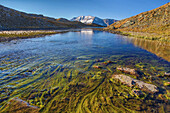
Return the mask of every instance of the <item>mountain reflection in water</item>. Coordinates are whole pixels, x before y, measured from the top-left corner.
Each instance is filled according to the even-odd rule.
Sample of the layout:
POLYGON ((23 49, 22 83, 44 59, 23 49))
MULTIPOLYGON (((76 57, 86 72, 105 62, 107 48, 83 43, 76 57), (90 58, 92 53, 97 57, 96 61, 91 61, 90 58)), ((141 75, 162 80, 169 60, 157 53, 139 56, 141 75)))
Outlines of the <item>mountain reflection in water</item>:
MULTIPOLYGON (((170 79, 164 77, 164 73, 169 71, 170 67, 169 58, 169 44, 139 39, 129 38, 128 37, 101 31, 96 31, 92 29, 82 29, 80 30, 75 30, 65 33, 57 34, 50 36, 36 38, 13 40, 14 41, 0 43, 0 111, 9 112, 17 112, 22 108, 21 110, 30 111, 29 107, 32 106, 40 109, 35 109, 39 112, 46 113, 61 112, 66 111, 70 113, 75 112, 75 113, 84 112, 100 113, 111 112, 128 112, 151 112, 151 110, 163 109, 168 112, 169 105, 164 101, 159 99, 159 97, 168 98, 170 89, 169 86, 164 86, 170 79), (143 96, 139 98, 132 94, 132 88, 122 84, 118 81, 114 79, 113 75, 121 74, 125 74, 124 72, 120 72, 116 67, 127 67, 132 69, 139 70, 140 76, 132 75, 128 75, 141 81, 155 85, 160 88, 162 88, 159 95, 153 95, 148 92, 143 92, 143 96), (160 59, 157 55, 163 58, 167 60, 160 59), (23 101, 27 106, 22 106, 23 101), (19 109, 15 107, 19 105, 19 109)), ((136 89, 135 85, 134 89, 136 89)))
POLYGON ((139 47, 148 51, 152 53, 157 55, 157 56, 161 57, 166 60, 170 62, 170 43, 166 42, 155 41, 142 39, 136 38, 130 38, 128 41, 132 42, 135 46, 139 47))

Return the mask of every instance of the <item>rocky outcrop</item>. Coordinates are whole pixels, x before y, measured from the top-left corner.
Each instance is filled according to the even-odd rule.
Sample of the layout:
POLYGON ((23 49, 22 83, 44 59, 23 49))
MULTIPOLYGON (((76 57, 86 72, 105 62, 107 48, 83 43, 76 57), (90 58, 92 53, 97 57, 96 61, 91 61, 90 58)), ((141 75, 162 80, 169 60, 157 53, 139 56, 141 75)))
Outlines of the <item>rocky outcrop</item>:
POLYGON ((127 27, 134 24, 136 22, 131 21, 127 21, 126 23, 121 26, 123 27, 127 27))
POLYGON ((150 84, 142 82, 144 81, 137 80, 126 75, 118 74, 120 75, 113 75, 114 79, 118 79, 121 83, 125 84, 131 87, 136 86, 142 90, 152 93, 160 92, 159 91, 157 87, 157 86, 150 84))

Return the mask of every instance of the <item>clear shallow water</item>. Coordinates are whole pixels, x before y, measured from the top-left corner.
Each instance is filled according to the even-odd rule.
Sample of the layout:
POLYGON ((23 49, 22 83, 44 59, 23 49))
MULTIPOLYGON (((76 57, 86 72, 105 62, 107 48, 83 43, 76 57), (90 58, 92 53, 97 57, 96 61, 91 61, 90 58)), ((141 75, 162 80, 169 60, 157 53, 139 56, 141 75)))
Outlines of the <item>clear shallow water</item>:
POLYGON ((65 57, 69 56, 70 57, 75 57, 87 55, 93 55, 96 57, 105 56, 110 57, 107 55, 135 55, 139 55, 146 56, 144 55, 152 56, 156 59, 157 59, 154 55, 150 53, 145 50, 138 47, 132 43, 130 39, 123 36, 108 33, 104 32, 88 30, 82 30, 79 32, 72 32, 61 34, 56 34, 56 35, 39 38, 26 39, 16 40, 9 42, 5 42, 0 44, 0 56, 2 57, 8 55, 15 55, 19 57, 24 58, 36 55, 38 56, 42 56, 47 57, 52 55, 53 56, 58 56, 58 55, 64 58, 65 57))
MULTIPOLYGON (((57 86, 60 90, 64 90, 67 85, 73 82, 77 83, 82 82, 80 76, 88 75, 92 75, 93 78, 96 73, 107 71, 106 72, 107 75, 112 75, 116 70, 114 69, 118 66, 132 67, 130 68, 140 69, 149 74, 155 76, 161 73, 168 72, 170 68, 170 63, 162 58, 160 58, 154 54, 147 51, 147 50, 140 48, 142 44, 138 47, 138 44, 134 44, 133 40, 123 36, 108 33, 99 31, 94 31, 90 29, 83 29, 78 32, 71 32, 38 38, 24 39, 18 40, 14 40, 10 42, 6 42, 0 43, 0 90, 3 94, 1 92, 1 98, 7 100, 13 97, 17 97, 20 95, 21 97, 29 102, 31 100, 32 104, 38 106, 44 106, 48 103, 41 103, 42 99, 35 101, 35 97, 30 99, 30 95, 32 94, 32 90, 37 90, 52 89, 57 86), (102 62, 112 61, 115 63, 112 65, 104 66, 100 71, 92 67, 95 65, 101 65, 102 62), (8 91, 5 90, 8 89, 8 91)), ((156 84, 164 84, 155 80, 153 83, 156 84)), ((1 101, 2 107, 5 103, 1 101)), ((169 54, 168 51, 165 55, 169 54)), ((87 80, 86 85, 89 81, 87 80)), ((51 101, 52 99, 48 100, 51 101)))

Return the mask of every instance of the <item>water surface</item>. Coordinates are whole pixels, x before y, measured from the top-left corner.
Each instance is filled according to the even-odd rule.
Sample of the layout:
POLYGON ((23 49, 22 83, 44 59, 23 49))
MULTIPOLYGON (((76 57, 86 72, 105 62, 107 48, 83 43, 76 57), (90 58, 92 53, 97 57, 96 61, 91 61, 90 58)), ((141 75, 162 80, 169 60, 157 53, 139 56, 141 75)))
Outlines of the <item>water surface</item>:
MULTIPOLYGON (((110 83, 109 81, 112 75, 117 72, 116 67, 121 66, 128 67, 140 70, 148 77, 148 79, 139 78, 142 80, 162 86, 164 82, 169 81, 169 79, 160 78, 156 78, 157 76, 169 71, 170 67, 169 58, 170 55, 169 50, 164 48, 159 51, 154 51, 154 44, 148 43, 145 41, 130 39, 124 36, 98 31, 94 31, 90 29, 83 29, 76 32, 71 32, 49 36, 37 38, 23 39, 0 43, 0 99, 6 101, 0 101, 0 107, 5 106, 7 101, 11 98, 18 97, 28 102, 32 105, 37 106, 43 111, 51 111, 56 110, 61 113, 64 110, 81 112, 90 110, 94 112, 106 110, 107 111, 115 109, 118 111, 141 111, 147 108, 130 107, 131 104, 137 100, 133 96, 134 101, 128 105, 123 105, 120 101, 125 101, 125 96, 119 95, 119 97, 113 97, 115 91, 116 95, 125 91, 128 95, 129 88, 126 92, 127 87, 115 85, 117 83, 110 83), (92 105, 103 106, 103 108, 98 110, 92 105), (101 66, 101 69, 95 69, 94 66, 101 66), (150 81, 149 77, 155 77, 153 81, 150 81), (107 61, 112 61, 112 63, 105 65, 107 61), (112 100, 105 101, 111 96, 112 100), (107 104, 100 104, 104 102, 107 104), (157 53, 161 51, 158 55, 157 53)), ((166 90, 170 89, 166 86, 162 93, 166 94, 166 90)), ((144 101, 145 104, 147 104, 147 99, 144 101)), ((136 105, 141 106, 140 102, 136 105)))

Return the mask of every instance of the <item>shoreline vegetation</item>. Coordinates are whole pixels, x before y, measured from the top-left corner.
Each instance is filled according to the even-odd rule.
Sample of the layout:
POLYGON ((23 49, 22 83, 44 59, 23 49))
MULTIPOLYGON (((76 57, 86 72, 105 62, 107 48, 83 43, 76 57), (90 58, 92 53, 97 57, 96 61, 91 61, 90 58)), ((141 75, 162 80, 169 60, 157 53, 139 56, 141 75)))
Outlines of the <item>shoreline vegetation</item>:
MULTIPOLYGON (((61 33, 65 33, 71 31, 70 29, 64 30, 65 29, 57 30, 52 30, 48 29, 50 30, 8 30, 0 31, 0 42, 11 41, 11 40, 20 39, 32 38, 41 37, 48 35, 51 35, 61 33)), ((92 28, 92 29, 100 31, 103 31, 115 34, 117 34, 125 36, 137 38, 149 40, 155 40, 163 42, 170 42, 170 38, 169 35, 165 36, 164 36, 160 34, 152 33, 140 32, 124 31, 115 30, 111 29, 103 28, 92 28)))
MULTIPOLYGON (((124 35, 122 36, 127 36, 129 37, 129 41, 136 45, 137 46, 146 50, 170 62, 170 58, 168 50, 169 50, 170 46, 170 41, 163 40, 159 41, 161 40, 157 38, 142 37, 141 35, 146 35, 139 32, 130 32, 132 33, 126 32, 116 31, 112 30, 108 30, 101 28, 93 28, 93 30, 108 32, 115 34, 124 35), (151 43, 152 47, 147 45, 150 45, 151 43)), ((71 32, 79 32, 80 29, 64 29, 62 30, 20 30, 0 31, 0 42, 7 42, 12 40, 21 39, 33 38, 40 37, 45 37, 45 36, 57 34, 71 32)), ((149 35, 149 33, 145 33, 148 35, 149 35)), ((88 28, 83 28, 86 29, 88 28)))
POLYGON ((165 42, 170 42, 170 36, 168 35, 164 36, 164 35, 154 33, 140 32, 126 31, 121 31, 112 29, 102 28, 95 28, 95 30, 109 32, 110 33, 117 34, 130 37, 138 38, 150 40, 155 40, 165 42))
POLYGON ((128 112, 126 113, 138 112, 142 113, 147 112, 156 112, 165 113, 170 111, 170 49, 169 18, 168 14, 170 5, 169 3, 161 7, 126 19, 121 20, 105 28, 97 28, 97 25, 88 25, 78 22, 73 22, 63 18, 57 19, 43 16, 43 15, 28 14, 9 9, 0 5, 0 11, 2 12, 0 20, 0 28, 10 28, 5 30, 0 29, 0 46, 1 48, 0 57, 0 112, 4 113, 8 112, 12 113, 17 112, 28 112, 32 111, 33 113, 60 112, 71 112, 82 113, 87 112, 91 113, 102 112, 128 112), (20 39, 26 39, 40 37, 44 37, 49 36, 50 40, 22 41, 19 43, 15 43, 15 40, 20 39), (9 29, 12 27, 17 28, 21 28, 21 26, 28 29, 9 29), (91 31, 83 32, 82 29, 90 29, 91 31), (70 32, 69 36, 65 36, 64 33, 70 32), (61 34, 58 39, 55 34, 61 34), (14 39, 14 43, 8 43, 8 41, 12 41, 14 39), (97 32, 92 31, 101 31, 101 34, 97 32), (29 30, 28 26, 33 28, 29 30), (50 29, 44 29, 48 27, 50 29))
MULTIPOLYGON (((127 51, 121 51, 122 47, 126 50, 126 46, 121 46, 118 40, 119 47, 114 48, 113 44, 109 45, 108 41, 112 41, 110 39, 106 40, 103 40, 104 36, 109 36, 104 34, 101 39, 99 35, 94 33, 92 39, 96 39, 97 41, 87 48, 88 41, 82 40, 68 40, 68 37, 63 36, 59 37, 64 40, 57 43, 45 42, 33 43, 29 46, 25 43, 20 43, 18 47, 24 50, 25 54, 19 51, 14 51, 15 54, 8 54, 5 56, 0 58, 0 74, 3 74, 0 78, 1 82, 0 83, 1 87, 0 92, 0 110, 2 113, 7 112, 27 112, 32 111, 36 113, 51 112, 94 112, 125 112, 129 113, 134 112, 169 112, 169 106, 170 93, 169 84, 169 63, 163 60, 160 60, 156 57, 144 51, 133 52, 127 51), (77 48, 81 46, 75 46, 77 41, 86 42, 84 48, 77 48), (111 54, 110 51, 123 52, 120 54, 111 54), (48 49, 41 48, 42 43, 48 49), (109 46, 112 50, 107 51, 109 46), (34 46, 30 48, 33 45, 39 45, 41 46, 34 46), (95 34, 96 38, 93 38, 95 34), (41 53, 43 49, 44 53, 41 53), (22 48, 24 46, 27 48, 22 48), (100 54, 104 52, 107 53, 100 54), (40 52, 36 52, 40 50, 40 52)), ((70 35, 70 39, 77 36, 81 39, 85 36, 75 33, 77 35, 70 35)), ((73 29, 65 30, 65 32, 70 31, 78 31, 73 29)), ((142 40, 141 45, 146 45, 142 40)), ((127 48, 129 51, 134 49, 127 48)), ((3 49, 7 49, 5 45, 3 49)))
POLYGON ((69 32, 71 30, 19 30, 17 31, 0 31, 0 42, 11 41, 11 40, 20 39, 32 38, 41 37, 48 35, 51 35, 56 34, 69 32))

